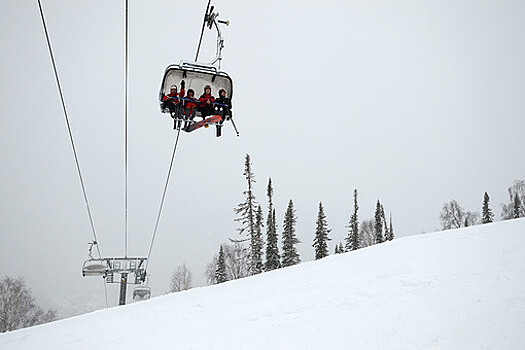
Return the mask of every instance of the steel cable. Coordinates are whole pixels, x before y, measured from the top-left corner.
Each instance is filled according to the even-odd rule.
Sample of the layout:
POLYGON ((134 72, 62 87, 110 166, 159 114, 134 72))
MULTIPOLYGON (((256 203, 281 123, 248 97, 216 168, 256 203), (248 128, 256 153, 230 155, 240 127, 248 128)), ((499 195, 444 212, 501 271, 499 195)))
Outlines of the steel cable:
MULTIPOLYGON (((58 88, 62 106, 67 126, 70 141, 74 156, 76 167, 80 182, 90 224, 95 241, 98 242, 95 227, 91 210, 84 182, 82 175, 75 144, 70 123, 68 114, 62 89, 59 77, 55 59, 48 32, 42 5, 40 0, 37 0, 38 2, 40 13, 45 35, 49 53, 51 58, 53 68, 56 81, 58 88)), ((99 257, 101 259, 101 252, 98 244, 96 244, 99 257)))
POLYGON ((161 201, 157 215, 154 229, 150 245, 146 262, 145 268, 146 272, 149 262, 153 246, 156 236, 160 219, 164 204, 170 177, 171 176, 174 160, 178 143, 181 129, 179 128, 174 146, 173 150, 170 164, 162 196, 161 201))

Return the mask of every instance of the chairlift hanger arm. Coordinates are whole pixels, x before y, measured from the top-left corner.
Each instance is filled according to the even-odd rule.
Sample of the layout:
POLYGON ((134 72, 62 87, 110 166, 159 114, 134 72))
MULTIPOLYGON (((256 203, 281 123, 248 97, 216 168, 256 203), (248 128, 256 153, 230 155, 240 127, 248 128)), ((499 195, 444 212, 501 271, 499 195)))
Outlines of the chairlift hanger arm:
POLYGON ((197 52, 195 58, 195 62, 197 62, 199 54, 205 25, 210 29, 215 26, 217 33, 217 40, 216 57, 207 65, 215 65, 218 61, 218 66, 220 70, 220 63, 222 59, 222 50, 224 47, 224 40, 218 24, 223 24, 228 26, 230 22, 227 20, 218 20, 219 13, 214 11, 214 6, 209 7, 211 0, 209 0, 205 15, 197 52))

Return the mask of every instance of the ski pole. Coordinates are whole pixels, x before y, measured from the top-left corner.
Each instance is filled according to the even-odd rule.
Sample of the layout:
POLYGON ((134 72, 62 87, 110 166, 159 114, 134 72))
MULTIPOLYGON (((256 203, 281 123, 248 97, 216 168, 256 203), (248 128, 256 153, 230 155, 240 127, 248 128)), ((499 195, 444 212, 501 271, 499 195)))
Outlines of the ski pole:
POLYGON ((239 138, 239 132, 234 122, 233 118, 230 118, 232 125, 233 126, 236 133, 239 138))

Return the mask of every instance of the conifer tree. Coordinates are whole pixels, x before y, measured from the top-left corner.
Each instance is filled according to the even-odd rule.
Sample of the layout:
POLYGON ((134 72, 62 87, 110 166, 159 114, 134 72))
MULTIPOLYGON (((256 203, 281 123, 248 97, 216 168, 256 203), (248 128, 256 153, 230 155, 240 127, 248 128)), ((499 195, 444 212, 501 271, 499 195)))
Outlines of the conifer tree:
POLYGON ((257 274, 263 272, 263 246, 262 227, 264 226, 263 221, 263 215, 261 206, 259 204, 256 214, 255 234, 252 235, 250 247, 251 246, 250 260, 251 262, 251 274, 257 274))
POLYGON ((392 220, 392 216, 390 212, 389 223, 388 235, 386 236, 386 240, 388 240, 390 241, 394 239, 394 234, 392 220))
MULTIPOLYGON (((253 254, 258 249, 257 245, 256 218, 257 202, 253 192, 253 187, 256 181, 253 173, 251 169, 251 160, 249 154, 246 154, 245 161, 245 165, 243 174, 247 182, 248 187, 243 193, 245 200, 234 209, 235 213, 241 215, 234 221, 240 221, 241 227, 237 229, 240 235, 247 232, 250 243, 250 267, 257 265, 257 254, 253 254)), ((246 239, 243 239, 238 241, 233 240, 231 241, 243 243, 246 239)))
POLYGON ((301 261, 295 245, 301 242, 298 239, 295 234, 295 226, 297 218, 295 214, 294 206, 292 200, 290 200, 285 215, 283 232, 282 239, 282 266, 285 267, 295 265, 301 261))
POLYGON ((384 209, 384 207, 381 203, 381 220, 383 224, 384 228, 384 236, 383 234, 384 241, 386 241, 388 240, 389 232, 388 233, 389 228, 388 228, 385 214, 384 209))
POLYGON ((328 249, 327 242, 331 240, 328 236, 330 230, 327 225, 326 216, 324 212, 324 209, 321 202, 319 204, 317 223, 316 221, 316 229, 314 241, 313 246, 315 249, 315 259, 317 260, 325 257, 329 255, 328 249))
POLYGON ((346 251, 351 251, 356 250, 360 248, 359 236, 359 232, 358 211, 359 207, 357 201, 357 189, 354 189, 354 193, 353 197, 354 201, 354 210, 350 220, 349 227, 349 232, 346 238, 346 251))
POLYGON ((494 216, 491 209, 490 210, 489 204, 490 198, 487 192, 484 192, 484 197, 482 209, 482 223, 484 224, 493 222, 494 216))
POLYGON ((383 231, 382 215, 381 211, 382 206, 379 200, 377 202, 375 214, 375 222, 374 227, 375 231, 374 240, 375 244, 384 242, 383 231))
POLYGON ((222 245, 220 246, 219 255, 217 261, 217 267, 215 273, 215 284, 223 283, 223 282, 227 281, 226 269, 224 252, 223 249, 222 245))
POLYGON ((345 252, 342 242, 340 242, 339 247, 339 253, 343 253, 345 252))
POLYGON ((338 244, 336 244, 334 250, 334 254, 339 254, 340 252, 339 253, 339 248, 338 244))
POLYGON ((278 237, 276 221, 275 214, 275 210, 273 206, 273 188, 271 179, 270 177, 267 188, 268 204, 268 212, 266 228, 267 240, 266 249, 266 253, 265 270, 270 271, 281 267, 279 251, 278 244, 278 237))

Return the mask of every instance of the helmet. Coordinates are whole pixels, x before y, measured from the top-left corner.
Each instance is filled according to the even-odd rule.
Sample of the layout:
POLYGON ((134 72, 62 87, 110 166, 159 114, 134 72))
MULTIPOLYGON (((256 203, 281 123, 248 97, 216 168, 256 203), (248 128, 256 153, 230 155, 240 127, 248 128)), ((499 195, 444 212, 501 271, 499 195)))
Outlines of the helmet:
POLYGON ((224 89, 220 89, 219 91, 219 95, 223 94, 222 93, 223 91, 226 95, 226 90, 224 89))
POLYGON ((177 86, 175 85, 171 85, 171 88, 169 89, 173 90, 173 89, 177 90, 177 86))
POLYGON ((210 85, 206 85, 204 88, 204 92, 206 89, 210 89, 211 91, 211 86, 210 85))
POLYGON ((189 89, 187 93, 189 96, 190 92, 192 94, 194 94, 194 90, 193 89, 189 89))

